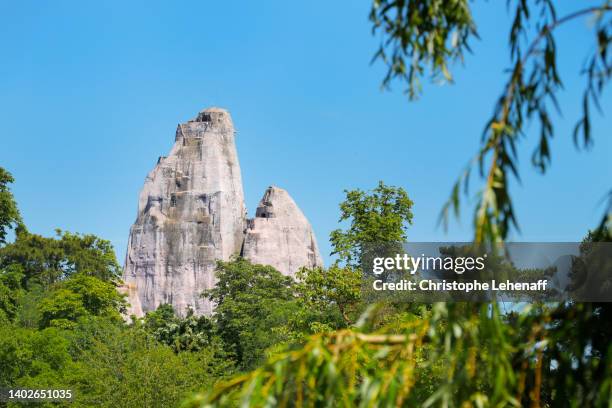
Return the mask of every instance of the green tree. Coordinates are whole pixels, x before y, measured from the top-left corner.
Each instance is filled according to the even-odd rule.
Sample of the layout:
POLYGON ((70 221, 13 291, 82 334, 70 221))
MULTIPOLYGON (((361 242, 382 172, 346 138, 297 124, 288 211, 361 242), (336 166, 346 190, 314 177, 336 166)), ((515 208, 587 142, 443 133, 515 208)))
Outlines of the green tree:
POLYGON ((13 388, 32 386, 39 389, 48 387, 65 389, 66 383, 62 383, 65 374, 73 367, 69 349, 69 341, 62 335, 62 331, 56 328, 49 328, 41 331, 23 328, 11 324, 0 326, 0 386, 13 388))
POLYGON ((68 328, 74 327, 79 319, 88 316, 100 316, 117 321, 121 321, 121 313, 125 311, 125 301, 123 297, 117 290, 113 283, 103 281, 95 277, 81 274, 77 274, 53 286, 49 293, 39 302, 38 307, 41 319, 40 324, 42 328, 52 326, 68 328))
POLYGON ((14 179, 8 171, 1 167, 0 168, 0 246, 6 243, 6 237, 9 230, 23 224, 21 218, 17 205, 9 188, 9 184, 13 183, 14 179))
POLYGON ((338 255, 338 261, 328 269, 317 268, 311 269, 304 269, 298 273, 297 291, 310 307, 323 308, 336 305, 346 326, 354 323, 364 308, 362 300, 362 286, 363 272, 361 268, 362 258, 366 252, 381 249, 398 251, 407 238, 407 228, 412 222, 412 202, 403 188, 385 185, 381 180, 372 191, 354 190, 345 190, 346 198, 340 205, 341 215, 339 222, 349 221, 347 230, 338 229, 331 232, 330 239, 333 249, 332 254, 338 255))
POLYGON ((175 352, 188 351, 198 351, 219 342, 215 334, 215 329, 212 319, 204 315, 200 316, 195 316, 191 308, 185 318, 177 317, 172 306, 168 304, 162 304, 155 311, 149 312, 145 315, 144 322, 144 326, 149 333, 151 333, 156 340, 173 348, 175 352))
POLYGON ((0 270, 0 315, 2 315, 9 320, 14 320, 17 315, 20 301, 25 294, 25 290, 21 287, 21 282, 23 275, 22 269, 20 265, 12 265, 7 268, 0 270))
POLYGON ((300 308, 294 296, 294 283, 292 278, 283 275, 271 266, 252 264, 247 259, 239 258, 229 262, 218 262, 216 274, 218 281, 215 287, 202 294, 216 304, 214 318, 219 335, 229 351, 234 354, 240 368, 245 369, 253 368, 264 359, 266 349, 287 339, 287 335, 284 329, 291 316, 300 308))
POLYGON ((332 254, 338 255, 340 261, 353 268, 359 268, 361 259, 364 249, 368 244, 375 245, 405 242, 407 238, 406 229, 412 222, 412 202, 403 188, 388 186, 380 181, 377 187, 368 192, 358 189, 349 191, 345 190, 346 198, 340 205, 341 214, 339 222, 351 220, 347 230, 338 229, 331 232, 330 239, 333 249, 332 254))
POLYGON ((611 317, 599 307, 589 304, 570 306, 564 304, 552 309, 531 306, 509 319, 501 315, 497 303, 482 307, 477 304, 437 303, 420 318, 401 316, 397 323, 372 332, 364 332, 361 327, 314 335, 301 347, 275 355, 255 371, 219 384, 209 392, 193 396, 186 406, 226 407, 243 400, 244 406, 261 407, 286 406, 374 406, 378 407, 447 406, 583 406, 607 407, 612 396, 612 366, 609 337, 591 337, 582 333, 597 333, 596 325, 604 324, 611 317))
POLYGON ((48 238, 30 233, 23 228, 17 232, 15 241, 0 248, 0 314, 11 320, 18 321, 23 327, 46 327, 50 325, 70 327, 81 317, 88 315, 105 315, 116 319, 124 308, 122 297, 116 291, 121 269, 116 260, 114 251, 110 243, 93 235, 83 235, 57 231, 57 238, 48 238))
POLYGON ((49 238, 23 231, 18 231, 15 242, 0 248, 0 269, 4 269, 14 265, 19 265, 23 270, 22 287, 27 288, 33 285, 40 284, 46 289, 54 283, 79 273, 85 275, 96 277, 104 281, 117 282, 121 273, 121 268, 117 262, 113 248, 110 242, 89 234, 74 234, 57 230, 57 238, 49 238))
MULTIPOLYGON (((0 387, 44 389, 72 389, 74 400, 64 403, 48 403, 41 406, 103 407, 162 407, 175 406, 188 395, 209 386, 232 371, 231 361, 217 357, 217 349, 208 348, 186 353, 175 353, 172 348, 156 341, 138 324, 129 326, 101 317, 90 317, 81 320, 69 330, 53 327, 41 330, 21 328, 13 325, 0 326, 0 387)), ((31 406, 40 406, 38 402, 31 406)), ((20 403, 14 406, 24 406, 20 403)))
POLYGON ((333 265, 326 269, 322 268, 302 269, 296 274, 297 281, 296 290, 300 297, 311 310, 326 310, 330 308, 337 308, 345 326, 354 323, 362 309, 361 300, 362 274, 360 270, 347 267, 342 267, 338 265, 333 265))

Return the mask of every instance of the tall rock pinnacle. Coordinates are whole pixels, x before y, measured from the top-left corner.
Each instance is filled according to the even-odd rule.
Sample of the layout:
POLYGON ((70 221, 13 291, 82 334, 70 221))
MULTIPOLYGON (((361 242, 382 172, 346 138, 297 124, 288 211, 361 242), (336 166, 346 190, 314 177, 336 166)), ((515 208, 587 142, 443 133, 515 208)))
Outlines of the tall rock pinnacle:
POLYGON ((167 157, 160 157, 157 164, 147 177, 140 195, 137 218, 130 231, 124 271, 123 293, 127 294, 130 305, 128 316, 133 314, 139 317, 163 304, 171 304, 179 315, 185 315, 190 308, 198 315, 212 313, 214 305, 200 296, 203 291, 214 287, 216 262, 240 254, 254 263, 272 265, 285 275, 293 276, 299 268, 322 265, 315 237, 308 221, 286 191, 272 186, 267 190, 258 208, 254 219, 247 222, 240 168, 234 138, 234 129, 229 112, 215 107, 199 112, 196 118, 178 126, 174 145, 167 157))
POLYGON ((242 255, 253 263, 271 265, 286 275, 294 276, 301 267, 309 267, 322 266, 322 262, 319 252, 315 236, 307 219, 287 192, 279 187, 271 186, 266 191, 257 209, 255 218, 248 221, 242 255))
POLYGON ((201 292, 214 286, 214 269, 218 259, 227 260, 233 255, 239 253, 242 245, 246 216, 240 168, 234 140, 234 130, 230 114, 222 109, 212 108, 201 111, 195 119, 178 125, 175 143, 168 156, 160 158, 156 166, 148 175, 140 195, 137 220, 130 231, 124 274, 124 280, 127 286, 136 288, 137 299, 130 295, 131 312, 138 315, 151 310, 164 303, 172 304, 178 314, 185 314, 190 307, 198 314, 211 314, 212 306, 208 300, 201 298, 201 292))

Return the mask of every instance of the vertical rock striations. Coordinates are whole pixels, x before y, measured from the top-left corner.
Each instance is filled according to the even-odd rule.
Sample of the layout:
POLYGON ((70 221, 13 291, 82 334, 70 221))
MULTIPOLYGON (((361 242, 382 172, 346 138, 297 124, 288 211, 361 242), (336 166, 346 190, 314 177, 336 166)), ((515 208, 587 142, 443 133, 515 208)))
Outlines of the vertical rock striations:
POLYGON ((246 232, 242 255, 253 263, 271 265, 286 275, 293 276, 302 267, 309 267, 322 266, 322 262, 319 252, 315 236, 307 219, 287 192, 280 188, 272 186, 267 189, 257 209, 255 218, 249 220, 246 232))
POLYGON ((203 111, 193 120, 178 126, 174 145, 169 155, 159 159, 156 166, 147 177, 140 196, 137 219, 130 232, 124 275, 126 286, 135 285, 138 299, 131 298, 132 312, 138 315, 151 310, 164 303, 172 304, 178 314, 185 314, 189 307, 199 314, 210 314, 213 308, 209 301, 200 297, 201 291, 213 287, 215 263, 217 259, 227 260, 241 249, 246 218, 240 169, 234 139, 234 129, 229 113, 220 109, 212 108, 203 111))
POLYGON ((156 166, 148 175, 140 195, 137 219, 130 231, 124 271, 124 285, 121 289, 128 297, 130 305, 128 316, 133 314, 139 317, 163 304, 171 304, 179 315, 185 315, 190 308, 198 315, 212 313, 213 305, 200 294, 215 285, 215 268, 217 260, 228 260, 234 255, 240 254, 255 263, 272 265, 285 275, 293 276, 299 268, 322 265, 314 234, 308 221, 287 192, 273 186, 267 190, 257 209, 256 217, 247 223, 240 169, 234 139, 234 128, 228 111, 212 108, 200 112, 196 118, 178 126, 174 145, 167 157, 161 157, 156 166))

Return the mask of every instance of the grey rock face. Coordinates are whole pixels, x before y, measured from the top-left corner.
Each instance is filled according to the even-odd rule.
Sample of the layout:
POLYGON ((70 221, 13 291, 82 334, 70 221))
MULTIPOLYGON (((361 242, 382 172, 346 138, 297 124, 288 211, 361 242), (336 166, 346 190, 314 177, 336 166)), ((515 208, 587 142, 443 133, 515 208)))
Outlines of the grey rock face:
POLYGON ((267 189, 257 209, 255 218, 249 220, 246 232, 242 255, 253 263, 270 265, 286 275, 293 276, 302 267, 309 267, 322 266, 322 262, 314 233, 307 219, 287 192, 280 188, 272 186, 267 189))
POLYGON ((141 316, 143 312, 154 310, 158 305, 166 303, 173 305, 178 314, 184 315, 190 307, 198 314, 211 314, 212 306, 209 301, 200 297, 202 291, 213 287, 215 263, 217 259, 226 260, 241 250, 246 217, 240 169, 234 139, 234 129, 229 112, 216 108, 203 110, 194 120, 178 125, 174 146, 168 156, 160 158, 155 168, 149 173, 140 196, 137 219, 130 232, 124 272, 124 281, 128 287, 136 287, 135 291, 128 291, 132 308, 129 312, 141 316))

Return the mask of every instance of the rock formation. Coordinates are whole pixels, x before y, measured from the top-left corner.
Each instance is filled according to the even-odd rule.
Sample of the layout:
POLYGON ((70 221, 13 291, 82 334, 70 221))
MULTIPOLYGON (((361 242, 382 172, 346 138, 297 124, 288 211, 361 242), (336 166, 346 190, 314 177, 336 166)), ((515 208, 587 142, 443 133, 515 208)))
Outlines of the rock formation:
POLYGON ((286 192, 277 188, 268 189, 257 211, 256 217, 247 224, 240 168, 234 140, 234 127, 229 113, 223 109, 211 108, 200 112, 196 118, 178 126, 174 145, 167 157, 160 157, 157 164, 147 177, 140 195, 137 219, 131 229, 125 263, 123 292, 127 294, 130 305, 128 313, 139 317, 165 303, 173 305, 177 313, 183 315, 191 308, 197 314, 211 314, 214 306, 206 299, 201 298, 202 291, 213 287, 215 283, 214 272, 217 260, 228 260, 234 255, 242 254, 253 262, 273 265, 284 274, 292 275, 302 266, 322 265, 314 235, 307 220, 286 192))
POLYGON ((323 265, 319 252, 315 236, 308 221, 289 194, 285 190, 271 185, 266 191, 257 208, 255 218, 248 221, 242 255, 253 263, 270 265, 287 275, 293 276, 302 266, 311 267, 323 265))
MULTIPOLYGON (((124 275, 126 284, 135 284, 142 311, 149 311, 164 303, 172 304, 179 313, 184 314, 189 307, 199 314, 210 314, 213 308, 209 301, 200 297, 202 290, 213 287, 215 262, 218 258, 226 260, 241 250, 246 215, 240 169, 234 141, 234 129, 229 113, 219 109, 208 109, 203 111, 193 120, 178 125, 174 146, 167 157, 161 157, 152 172, 147 176, 139 201, 137 220, 130 230, 124 275)), ((130 300, 132 306, 138 302, 130 300)), ((138 313, 133 306, 131 312, 138 313)))

